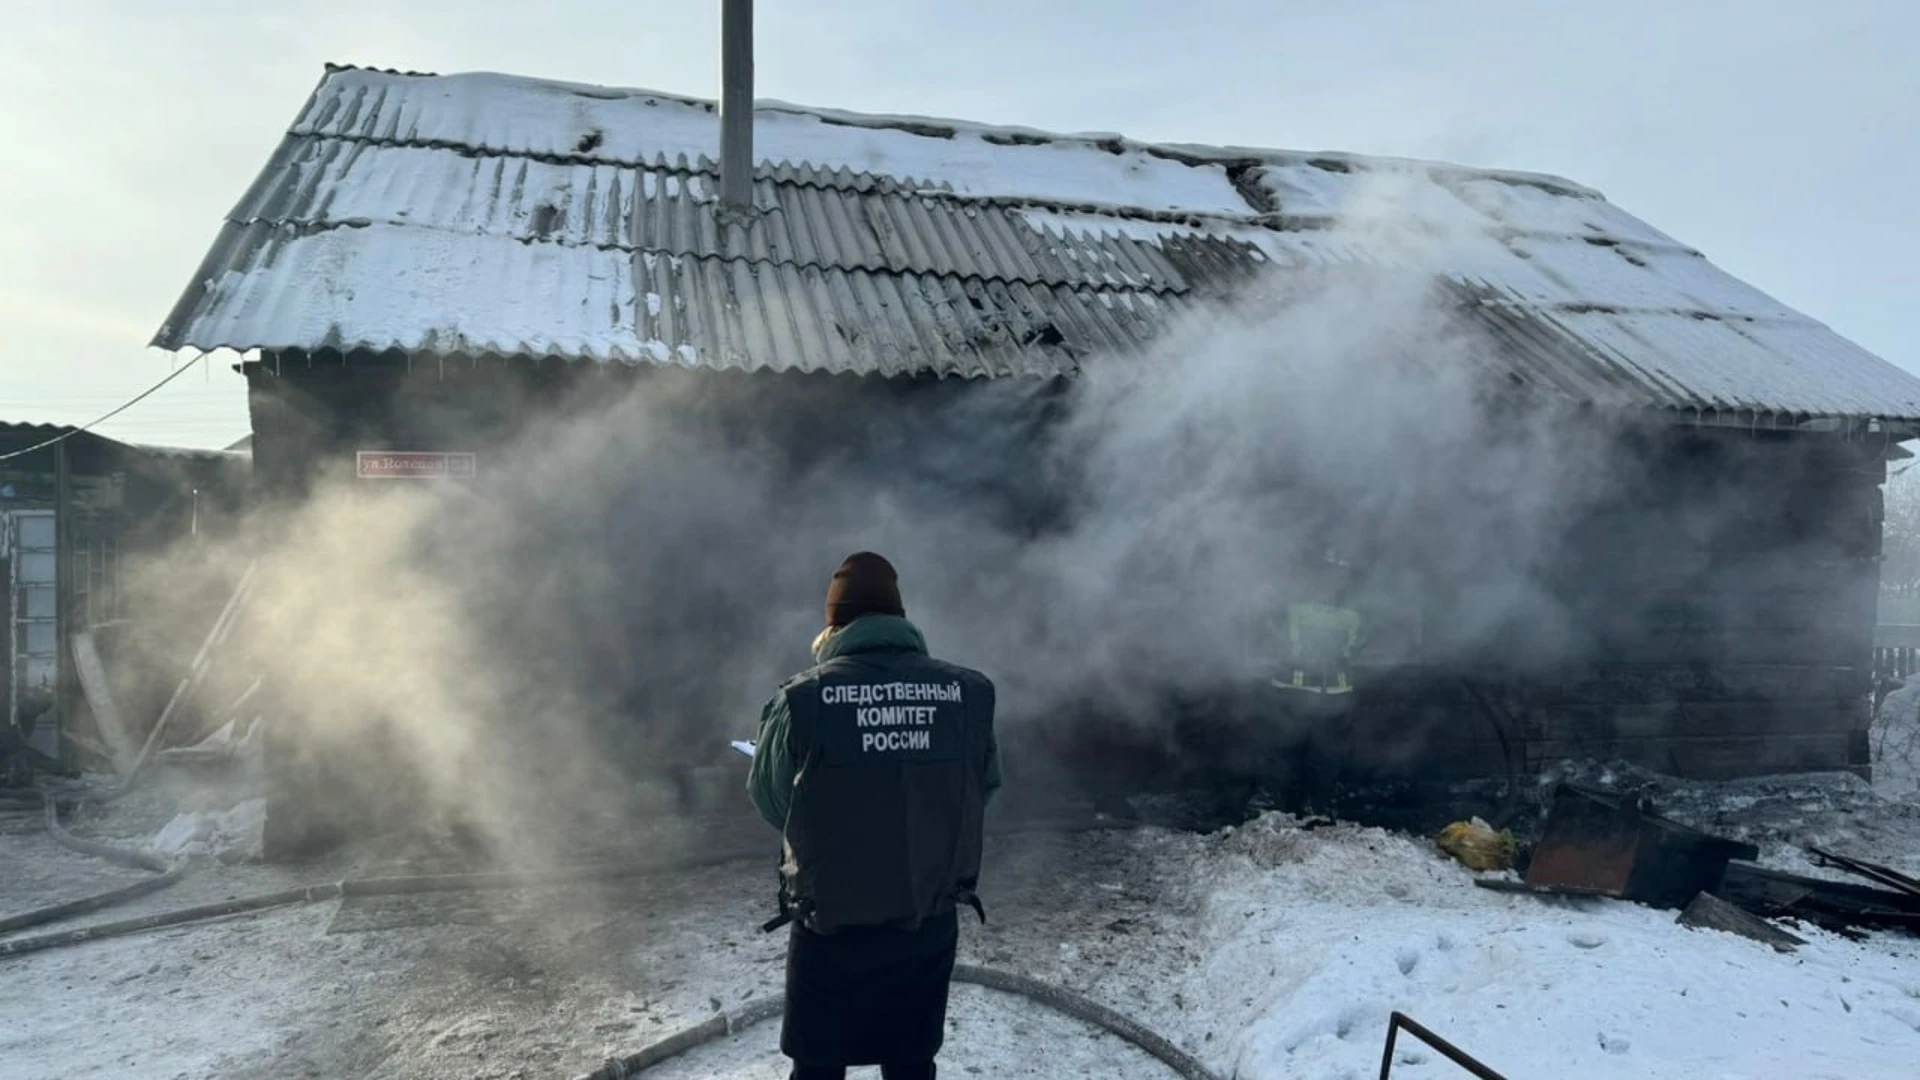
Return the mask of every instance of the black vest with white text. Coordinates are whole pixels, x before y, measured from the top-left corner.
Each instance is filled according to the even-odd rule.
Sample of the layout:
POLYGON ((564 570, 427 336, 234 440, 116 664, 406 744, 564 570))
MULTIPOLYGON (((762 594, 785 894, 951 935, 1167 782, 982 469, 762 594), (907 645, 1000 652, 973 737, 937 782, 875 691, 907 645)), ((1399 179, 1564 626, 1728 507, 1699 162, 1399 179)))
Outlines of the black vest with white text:
POLYGON ((798 769, 785 832, 782 872, 787 904, 802 925, 820 934, 863 925, 916 928, 924 919, 948 913, 972 895, 980 870, 987 767, 995 688, 982 674, 909 651, 874 651, 836 657, 789 683, 785 690, 798 769))

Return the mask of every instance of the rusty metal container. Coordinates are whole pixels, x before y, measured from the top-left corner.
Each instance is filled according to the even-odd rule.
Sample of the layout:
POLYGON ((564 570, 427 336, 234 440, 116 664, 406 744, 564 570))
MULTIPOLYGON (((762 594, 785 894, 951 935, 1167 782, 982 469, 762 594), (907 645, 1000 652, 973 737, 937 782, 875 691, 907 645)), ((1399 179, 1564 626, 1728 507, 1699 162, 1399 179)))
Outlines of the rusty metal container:
POLYGON ((1525 880, 1529 886, 1590 892, 1667 908, 1682 908, 1699 893, 1718 889, 1731 859, 1757 860, 1757 847, 1707 834, 1656 815, 1636 799, 1562 785, 1556 793, 1543 833, 1534 849, 1525 880))

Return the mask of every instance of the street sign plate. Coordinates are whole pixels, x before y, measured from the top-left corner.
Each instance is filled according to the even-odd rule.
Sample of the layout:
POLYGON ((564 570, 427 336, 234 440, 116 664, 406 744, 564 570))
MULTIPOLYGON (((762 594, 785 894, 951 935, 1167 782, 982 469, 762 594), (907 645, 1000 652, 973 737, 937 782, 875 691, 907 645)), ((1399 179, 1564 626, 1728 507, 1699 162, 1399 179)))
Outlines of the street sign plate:
POLYGON ((373 480, 473 480, 477 472, 476 455, 472 453, 361 451, 356 454, 358 478, 373 480))

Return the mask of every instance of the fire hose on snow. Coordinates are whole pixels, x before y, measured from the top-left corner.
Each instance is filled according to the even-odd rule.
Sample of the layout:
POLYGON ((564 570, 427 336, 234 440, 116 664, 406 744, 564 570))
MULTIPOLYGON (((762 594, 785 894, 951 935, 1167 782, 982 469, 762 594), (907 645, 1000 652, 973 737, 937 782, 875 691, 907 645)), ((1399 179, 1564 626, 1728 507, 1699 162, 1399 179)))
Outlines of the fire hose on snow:
MULTIPOLYGON (((1163 1037, 1130 1018, 1073 991, 1020 974, 972 965, 956 964, 952 980, 1026 998, 1121 1038, 1163 1063, 1186 1080, 1225 1080, 1222 1076, 1163 1037)), ((772 995, 730 1012, 719 1012, 702 1023, 660 1040, 632 1054, 606 1061, 599 1069, 577 1076, 573 1080, 631 1080, 646 1070, 719 1039, 783 1014, 784 996, 772 995)), ((1499 1073, 1397 1010, 1390 1017, 1379 1080, 1389 1080, 1398 1034, 1405 1030, 1480 1080, 1506 1080, 1499 1073)))
MULTIPOLYGON (((323 882, 70 930, 0 941, 0 959, 282 907, 339 898, 536 887, 563 883, 612 881, 665 873, 678 873, 766 856, 759 846, 750 851, 734 850, 616 865, 588 865, 537 870, 372 877, 323 882)), ((954 968, 953 980, 1032 1000, 1118 1037, 1155 1058, 1187 1080, 1223 1080, 1222 1076, 1148 1027, 1075 991, 1016 973, 961 963, 954 968)), ((782 1014, 784 996, 772 995, 734 1011, 718 1013, 706 1021, 601 1066, 575 1080, 621 1080, 718 1039, 782 1014)), ((0 920, 0 933, 91 911, 178 880, 186 864, 167 864, 159 877, 120 890, 0 920)), ((1391 1019, 1381 1077, 1385 1080, 1392 1065, 1395 1035, 1405 1029, 1485 1080, 1503 1080, 1497 1073, 1397 1012, 1391 1019)), ((81 851, 157 870, 157 857, 71 837, 59 828, 53 800, 48 799, 49 827, 81 851)), ((1086 831, 1126 826, 1124 822, 1100 819, 1083 822, 1033 822, 996 832, 1070 828, 1086 831)))
MULTIPOLYGON (((352 897, 459 891, 500 890, 582 882, 614 881, 682 872, 769 857, 763 844, 749 848, 687 854, 616 864, 592 864, 525 871, 502 871, 373 877, 313 883, 253 896, 0 942, 0 959, 291 905, 352 897)), ((94 910, 156 888, 179 879, 180 869, 159 864, 156 856, 113 849, 120 859, 139 859, 145 868, 167 870, 161 877, 98 896, 12 916, 0 924, 5 929, 19 929, 94 910)), ((1037 820, 991 829, 991 836, 1034 831, 1092 831, 1132 827, 1130 822, 1114 819, 1073 820, 1037 820)), ((109 845, 78 848, 100 855, 109 845)), ((92 845, 97 843, 70 837, 77 844, 92 845)))
MULTIPOLYGON (((725 852, 659 862, 613 866, 586 866, 540 871, 378 877, 325 882, 102 924, 0 942, 0 959, 280 907, 346 897, 515 888, 583 881, 607 881, 650 874, 679 872, 765 856, 759 847, 750 852, 725 852)), ((1024 997, 1109 1032, 1152 1055, 1189 1080, 1221 1080, 1201 1062, 1136 1021, 1073 991, 1014 973, 968 965, 956 965, 954 980, 1024 997)), ((588 1080, 618 1080, 729 1034, 781 1014, 784 999, 776 994, 731 1013, 724 1013, 625 1057, 611 1061, 587 1076, 588 1080)), ((32 912, 78 914, 89 900, 32 912)), ((11 927, 22 925, 22 916, 8 921, 11 927)))
POLYGON ((0 959, 297 904, 352 897, 525 888, 564 883, 612 881, 663 873, 675 873, 765 856, 764 848, 750 852, 731 851, 677 859, 605 866, 588 865, 537 870, 374 877, 323 882, 112 922, 0 942, 0 959))
MULTIPOLYGON (((193 689, 203 680, 214 658, 238 622, 255 579, 257 564, 250 562, 188 668, 117 784, 105 789, 41 787, 0 791, 0 809, 32 809, 36 802, 44 807, 47 832, 61 846, 120 865, 154 872, 158 876, 90 896, 0 918, 0 934, 17 931, 97 911, 162 890, 184 879, 191 866, 186 860, 171 861, 151 853, 77 837, 63 828, 58 818, 61 802, 108 805, 125 797, 135 790, 154 757, 159 742, 193 689)), ((8 955, 0 945, 0 956, 8 955)))
MULTIPOLYGON (((321 883, 73 930, 0 942, 1 958, 280 907, 344 897, 523 887, 567 881, 610 880, 670 869, 652 866, 582 867, 561 871, 370 878, 321 883)), ((1120 1037, 1161 1061, 1187 1080, 1223 1080, 1197 1059, 1138 1022, 1073 991, 1015 973, 969 965, 956 965, 953 980, 1027 998, 1120 1037)), ((719 1038, 782 1014, 785 998, 775 994, 733 1012, 720 1013, 702 1023, 621 1058, 611 1060, 580 1080, 622 1080, 719 1038)), ((738 852, 675 864, 672 873, 742 859, 738 852)))
MULTIPOLYGON (((1015 973, 959 963, 953 971, 953 981, 1026 998, 1114 1035, 1148 1053, 1187 1080, 1225 1080, 1220 1075, 1170 1041, 1128 1017, 1071 990, 1015 973)), ((629 1080, 645 1070, 701 1046, 782 1014, 785 997, 775 994, 731 1012, 720 1012, 698 1025, 688 1028, 624 1057, 610 1059, 598 1069, 578 1076, 574 1080, 629 1080)))
POLYGON ((0 918, 0 933, 8 933, 96 911, 167 888, 183 879, 190 869, 186 860, 170 861, 148 852, 114 845, 75 836, 61 825, 58 813, 59 797, 44 791, 32 789, 44 806, 46 829, 50 836, 63 847, 119 865, 154 872, 154 877, 90 896, 0 918))
MULTIPOLYGON (((659 873, 675 873, 766 856, 758 845, 752 851, 729 851, 616 866, 583 866, 527 872, 504 872, 376 877, 324 882, 74 929, 0 941, 0 959, 282 907, 346 897, 519 888, 583 881, 608 881, 659 873)), ((1025 997, 1113 1034, 1152 1055, 1189 1080, 1221 1080, 1202 1063, 1136 1021, 1073 991, 1014 973, 968 965, 956 965, 954 980, 1025 997)), ((625 1057, 609 1061, 589 1078, 624 1078, 721 1037, 781 1014, 785 1000, 777 994, 731 1013, 724 1013, 625 1057)), ((184 872, 184 865, 167 867, 162 877, 98 897, 45 908, 1 922, 0 928, 15 929, 88 911, 122 899, 133 889, 151 890, 184 872)), ((1125 822, 1099 820, 1073 823, 1081 831, 1125 826, 1125 822)), ((114 850, 119 860, 138 859, 151 870, 153 856, 114 850)), ((1062 827, 1060 822, 1035 823, 999 832, 1062 827)), ((106 844, 90 852, 105 855, 106 844)))

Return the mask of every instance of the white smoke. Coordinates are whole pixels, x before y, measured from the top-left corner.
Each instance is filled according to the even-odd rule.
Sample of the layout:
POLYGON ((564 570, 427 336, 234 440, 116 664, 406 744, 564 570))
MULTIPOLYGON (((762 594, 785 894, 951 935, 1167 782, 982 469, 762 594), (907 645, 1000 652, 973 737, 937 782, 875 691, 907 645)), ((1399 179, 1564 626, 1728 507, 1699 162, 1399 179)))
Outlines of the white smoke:
POLYGON ((1388 614, 1401 642, 1430 662, 1498 651, 1510 661, 1548 662, 1576 644, 1569 617, 1540 576, 1568 528, 1616 482, 1609 430, 1538 399, 1521 408, 1487 376, 1493 344, 1470 327, 1435 272, 1461 237, 1399 228, 1386 191, 1354 218, 1386 265, 1326 271, 1283 266, 1232 298, 1186 317, 1145 354, 1090 357, 1068 388, 1023 384, 904 386, 823 376, 605 375, 483 459, 479 489, 358 488, 339 480, 249 532, 247 547, 267 552, 239 668, 267 674, 296 741, 411 762, 421 801, 484 811, 504 835, 566 802, 614 803, 636 775, 670 765, 725 760, 726 740, 752 734, 761 701, 806 660, 830 570, 852 550, 879 550, 898 566, 908 608, 939 656, 981 668, 1001 686, 1002 725, 1011 732, 1089 718, 1152 736, 1169 696, 1264 679, 1278 659, 1272 619, 1332 549, 1357 567, 1352 603, 1388 614))

